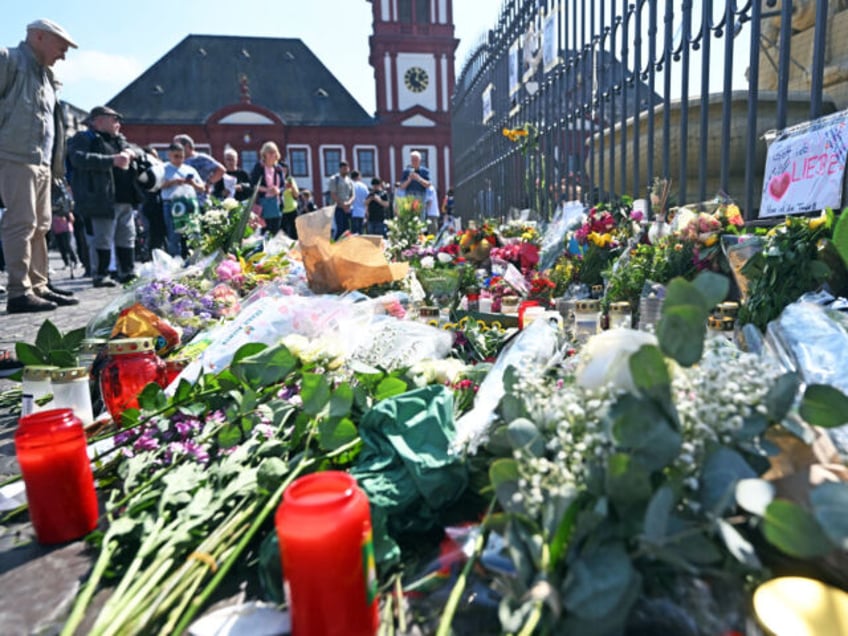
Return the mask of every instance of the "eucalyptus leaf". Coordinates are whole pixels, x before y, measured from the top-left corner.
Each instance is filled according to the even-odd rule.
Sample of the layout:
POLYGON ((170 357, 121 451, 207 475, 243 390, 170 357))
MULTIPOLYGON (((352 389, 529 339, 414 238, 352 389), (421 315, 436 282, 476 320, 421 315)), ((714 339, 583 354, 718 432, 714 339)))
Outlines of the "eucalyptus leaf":
POLYGON ((617 509, 621 512, 643 505, 650 499, 652 492, 649 471, 629 454, 619 453, 611 456, 608 461, 606 474, 605 487, 610 498, 615 504, 617 509))
POLYGON ((518 468, 518 464, 514 459, 508 458, 502 458, 494 461, 490 466, 489 471, 489 477, 496 494, 498 501, 503 509, 508 512, 523 512, 523 507, 519 501, 513 496, 519 492, 518 485, 520 474, 518 468))
POLYGON ((393 376, 389 376, 380 381, 375 392, 374 399, 379 401, 405 393, 408 389, 408 384, 399 378, 393 376))
POLYGON ((810 501, 814 515, 824 532, 835 546, 843 550, 848 550, 848 482, 826 482, 815 487, 810 493, 810 501))
POLYGON ((802 558, 811 558, 824 555, 833 550, 832 545, 812 514, 791 501, 780 499, 776 499, 767 507, 762 528, 766 539, 773 545, 790 556, 802 558))
POLYGON ((623 544, 619 542, 604 545, 590 554, 583 554, 571 564, 563 588, 563 602, 568 611, 585 620, 602 619, 618 608, 637 579, 637 573, 623 544))
POLYGON ((728 550, 739 562, 753 569, 762 569, 762 564, 755 551, 753 545, 738 532, 730 523, 720 517, 717 521, 719 534, 728 550))
POLYGON ((727 277, 710 271, 703 271, 693 280, 693 285, 701 294, 704 300, 704 303, 708 311, 726 299, 729 289, 729 281, 727 277))
POLYGON ((800 379, 797 373, 789 372, 782 375, 776 379, 765 396, 764 401, 769 417, 776 422, 782 421, 791 408, 795 400, 800 384, 800 379))
POLYGON ((526 418, 519 418, 510 422, 507 427, 507 434, 510 442, 514 450, 523 450, 528 452, 535 457, 541 457, 545 451, 545 441, 535 424, 526 418))
POLYGON ((525 417, 528 415, 524 402, 517 396, 508 392, 501 400, 498 408, 502 419, 508 423, 518 418, 525 417))
POLYGON ((762 479, 742 479, 737 482, 735 490, 736 501, 739 506, 745 510, 760 517, 764 516, 768 505, 774 500, 776 492, 774 485, 772 483, 762 479))
POLYGON ((799 411, 802 418, 812 425, 827 428, 831 428, 845 424, 848 420, 848 396, 832 386, 820 384, 809 384, 806 389, 799 411))
POLYGON ((318 439, 320 447, 324 450, 331 451, 343 446, 356 438, 358 434, 355 424, 348 418, 329 418, 321 421, 318 426, 318 439))
POLYGON ((655 492, 650 501, 646 509, 643 527, 644 527, 644 535, 646 539, 654 543, 658 542, 666 536, 669 519, 675 504, 675 499, 674 492, 667 484, 655 492))
POLYGON ((680 434, 671 428, 664 414, 652 400, 637 397, 631 394, 626 394, 619 399, 610 410, 613 436, 619 448, 631 454, 650 471, 658 470, 666 467, 677 457, 682 441, 680 434))
POLYGON ((714 543, 706 536, 704 531, 697 531, 697 525, 685 523, 676 527, 670 523, 669 539, 664 546, 663 553, 667 559, 671 554, 683 562, 700 566, 714 564, 720 562, 723 556, 714 543))
POLYGON ((758 477, 755 472, 738 452, 726 447, 721 446, 712 451, 705 459, 701 477, 700 498, 703 505, 709 510, 720 514, 732 503, 736 484, 740 480, 758 477))
POLYGON ((663 309, 663 314, 657 327, 657 337, 662 351, 683 366, 691 366, 701 360, 703 352, 703 343, 706 331, 705 321, 707 317, 701 307, 693 305, 679 305, 663 309))
POLYGON ((43 352, 48 353, 53 350, 61 348, 62 342, 62 337, 57 327, 48 319, 43 322, 36 335, 35 346, 43 352))
POLYGON ((670 378, 665 358, 656 346, 644 345, 636 352, 630 356, 629 363, 630 372, 636 387, 641 393, 656 400, 665 408, 671 406, 671 395, 670 378))
POLYGON ((16 356, 19 362, 25 366, 38 366, 47 364, 48 360, 47 354, 42 352, 38 347, 24 342, 16 342, 15 347, 16 356))
POLYGON ((705 296, 701 289, 693 283, 681 277, 677 277, 670 281, 666 288, 666 294, 663 303, 663 312, 668 309, 686 306, 690 306, 696 308, 706 316, 716 303, 711 304, 709 299, 705 296))
POLYGON ((330 386, 328 381, 324 375, 309 373, 303 373, 302 378, 301 395, 303 402, 303 410, 306 414, 314 417, 320 414, 328 404, 330 397, 330 386))

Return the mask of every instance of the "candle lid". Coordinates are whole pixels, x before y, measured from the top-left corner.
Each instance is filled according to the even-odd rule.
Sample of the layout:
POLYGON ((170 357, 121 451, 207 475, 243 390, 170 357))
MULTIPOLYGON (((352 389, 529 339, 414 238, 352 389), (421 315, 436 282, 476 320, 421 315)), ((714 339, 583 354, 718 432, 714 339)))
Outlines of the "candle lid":
POLYGON ((97 354, 106 344, 108 340, 101 338, 85 338, 80 342, 79 353, 84 353, 97 354))
POLYGON ((626 313, 631 311, 630 304, 628 301, 619 301, 611 303, 610 308, 611 311, 617 313, 626 313))
POLYGON ((64 382, 68 382, 83 378, 88 378, 89 373, 87 367, 72 367, 70 368, 66 368, 56 369, 51 372, 50 375, 52 381, 61 383, 64 382))
POLYGON ((576 312, 595 312, 599 311, 600 307, 600 301, 597 299, 584 299, 576 302, 575 307, 576 312))
POLYGON ((723 316, 730 316, 734 317, 737 315, 739 308, 739 303, 731 301, 726 301, 728 302, 723 302, 718 305, 718 312, 723 316))
POLYGON ((59 369, 57 366, 47 365, 34 365, 30 366, 25 366, 22 371, 22 380, 39 381, 50 379, 52 371, 59 369))
POLYGON ((130 338, 128 339, 118 339, 108 341, 108 355, 119 355, 133 353, 154 352, 154 342, 152 338, 130 338))
POLYGON ((708 319, 708 324, 709 328, 714 329, 722 329, 722 321, 719 317, 710 315, 708 319))

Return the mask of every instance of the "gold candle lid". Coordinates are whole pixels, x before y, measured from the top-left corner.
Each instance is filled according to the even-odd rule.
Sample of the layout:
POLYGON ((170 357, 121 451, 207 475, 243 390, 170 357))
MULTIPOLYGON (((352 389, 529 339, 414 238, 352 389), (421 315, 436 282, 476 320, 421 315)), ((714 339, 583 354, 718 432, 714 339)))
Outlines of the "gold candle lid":
POLYGON ((610 311, 616 313, 629 313, 631 310, 630 303, 627 301, 618 301, 610 304, 610 311))
POLYGON ((155 351, 154 346, 154 342, 152 338, 131 338, 127 339, 118 339, 108 341, 108 355, 119 355, 133 353, 138 353, 151 352, 155 351))
POLYGON ((102 348, 106 346, 107 340, 103 338, 85 338, 80 342, 79 353, 87 354, 98 354, 102 348))
POLYGON ((29 366, 25 366, 22 371, 22 380, 39 381, 49 380, 53 371, 58 369, 58 366, 47 365, 33 365, 29 366))
POLYGON ((578 300, 575 305, 575 311, 580 312, 595 312, 599 311, 600 307, 600 301, 597 299, 585 299, 581 300, 578 300))
POLYGON ((739 305, 737 302, 727 301, 728 302, 723 302, 718 305, 718 313, 722 316, 728 316, 735 317, 737 314, 739 309, 739 305))
POLYGON ((52 371, 50 375, 52 381, 60 383, 73 381, 82 378, 88 378, 89 373, 87 367, 72 367, 70 368, 62 368, 52 371))

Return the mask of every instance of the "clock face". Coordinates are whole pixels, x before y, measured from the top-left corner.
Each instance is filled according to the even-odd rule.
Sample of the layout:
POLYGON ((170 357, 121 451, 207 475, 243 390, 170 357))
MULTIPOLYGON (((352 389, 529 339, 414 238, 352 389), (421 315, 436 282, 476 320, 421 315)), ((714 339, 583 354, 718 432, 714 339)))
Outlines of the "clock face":
POLYGON ((418 93, 423 92, 427 87, 429 79, 426 71, 419 67, 411 67, 406 72, 404 76, 404 81, 407 88, 411 91, 418 93))

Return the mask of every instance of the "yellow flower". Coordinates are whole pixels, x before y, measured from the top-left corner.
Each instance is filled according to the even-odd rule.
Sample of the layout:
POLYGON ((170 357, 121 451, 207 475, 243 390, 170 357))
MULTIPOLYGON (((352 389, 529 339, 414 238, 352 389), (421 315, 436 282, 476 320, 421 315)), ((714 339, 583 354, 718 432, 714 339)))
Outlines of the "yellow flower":
POLYGON ((828 219, 826 211, 822 211, 820 216, 809 221, 809 229, 814 231, 826 223, 828 219))
POLYGON ((719 240, 717 234, 713 234, 706 238, 704 242, 705 246, 710 247, 716 244, 719 240))
POLYGON ((611 243, 612 237, 610 233, 601 234, 597 232, 591 232, 587 238, 595 245, 602 248, 605 247, 611 243))

